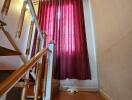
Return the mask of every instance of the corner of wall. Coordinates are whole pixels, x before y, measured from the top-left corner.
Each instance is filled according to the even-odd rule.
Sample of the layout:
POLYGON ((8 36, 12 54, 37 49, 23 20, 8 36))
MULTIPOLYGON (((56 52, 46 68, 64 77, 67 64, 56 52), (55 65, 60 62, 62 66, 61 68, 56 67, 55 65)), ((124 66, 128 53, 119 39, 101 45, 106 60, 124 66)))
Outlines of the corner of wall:
POLYGON ((113 100, 112 97, 109 96, 104 90, 100 89, 99 88, 99 92, 102 97, 106 100, 113 100))

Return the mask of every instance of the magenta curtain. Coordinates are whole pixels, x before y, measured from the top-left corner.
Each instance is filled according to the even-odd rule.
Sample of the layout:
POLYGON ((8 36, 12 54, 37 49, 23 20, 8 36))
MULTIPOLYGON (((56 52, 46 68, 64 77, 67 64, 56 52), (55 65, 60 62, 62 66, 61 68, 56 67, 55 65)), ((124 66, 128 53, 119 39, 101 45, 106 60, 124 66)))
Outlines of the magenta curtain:
POLYGON ((55 43, 55 77, 60 79, 64 79, 68 78, 73 79, 78 79, 82 80, 91 79, 91 75, 89 62, 88 55, 86 39, 85 32, 84 16, 83 11, 83 7, 82 0, 46 0, 48 1, 43 0, 45 1, 40 1, 39 5, 39 9, 38 16, 39 22, 41 26, 41 29, 47 33, 46 42, 46 47, 50 40, 53 40, 55 43))

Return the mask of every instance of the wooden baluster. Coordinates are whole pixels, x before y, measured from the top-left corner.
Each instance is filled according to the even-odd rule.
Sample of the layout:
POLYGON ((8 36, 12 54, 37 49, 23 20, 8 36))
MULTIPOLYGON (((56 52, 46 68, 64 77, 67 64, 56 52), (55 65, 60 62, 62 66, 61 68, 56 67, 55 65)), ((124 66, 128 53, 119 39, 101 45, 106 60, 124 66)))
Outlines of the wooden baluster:
POLYGON ((38 31, 39 34, 40 32, 40 37, 42 41, 43 39, 45 35, 46 34, 41 34, 43 33, 40 28, 37 18, 34 7, 33 6, 32 0, 27 0, 27 3, 29 7, 29 9, 33 18, 34 18, 36 27, 38 31))
POLYGON ((27 98, 27 91, 29 83, 29 70, 26 74, 24 82, 24 86, 22 92, 21 100, 26 100, 27 98))
MULTIPOLYGON (((42 72, 43 74, 42 65, 42 59, 41 57, 38 63, 37 74, 36 82, 35 91, 34 100, 38 100, 38 98, 40 93, 42 82, 41 84, 42 80, 42 72)), ((40 37, 40 36, 39 34, 37 41, 37 45, 36 48, 38 52, 40 50, 44 48, 41 47, 42 41, 40 37)))
POLYGON ((7 14, 10 6, 11 0, 5 0, 4 3, 4 4, 1 11, 2 16, 3 20, 4 18, 7 14))
POLYGON ((43 97, 46 96, 46 86, 47 78, 48 66, 48 56, 47 56, 45 64, 44 77, 43 84, 42 95, 43 97))
POLYGON ((32 20, 30 26, 28 39, 26 51, 26 55, 29 55, 30 51, 31 41, 33 32, 34 24, 34 20, 32 20))
POLYGON ((40 95, 39 96, 40 92, 42 83, 41 84, 42 80, 42 64, 40 63, 38 63, 37 76, 35 89, 35 93, 34 100, 38 100, 38 98, 40 95))
MULTIPOLYGON (((29 76, 30 72, 29 70, 26 74, 24 82, 24 87, 23 88, 21 100, 26 100, 27 98, 27 91, 29 84, 29 76)), ((30 26, 28 39, 26 51, 27 61, 29 56, 30 50, 30 48, 32 36, 34 24, 34 20, 32 20, 30 26)))
POLYGON ((21 14, 19 20, 17 31, 16 36, 17 41, 19 38, 20 38, 22 30, 24 20, 26 9, 27 2, 25 0, 23 3, 22 11, 21 9, 21 14))

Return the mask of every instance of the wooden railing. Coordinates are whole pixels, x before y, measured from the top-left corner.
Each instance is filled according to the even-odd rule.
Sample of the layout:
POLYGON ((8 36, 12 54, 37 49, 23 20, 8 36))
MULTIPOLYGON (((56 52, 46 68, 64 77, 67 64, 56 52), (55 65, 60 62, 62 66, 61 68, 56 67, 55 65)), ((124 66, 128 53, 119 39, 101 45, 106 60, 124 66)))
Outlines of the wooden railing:
MULTIPOLYGON (((39 92, 42 91, 41 99, 42 98, 47 100, 51 100, 52 75, 53 66, 53 62, 54 46, 53 42, 50 42, 47 48, 44 49, 44 41, 46 37, 46 33, 41 31, 36 15, 33 5, 33 4, 31 0, 23 0, 24 2, 20 17, 18 24, 16 36, 17 41, 21 36, 21 35, 23 24, 25 13, 26 12, 25 9, 26 5, 28 5, 32 18, 31 29, 30 27, 28 41, 26 50, 25 54, 23 53, 22 52, 17 45, 17 42, 11 35, 12 34, 4 29, 6 28, 4 28, 6 24, 4 23, 0 22, 0 29, 4 32, 10 43, 11 43, 15 50, 21 53, 20 57, 24 63, 21 67, 14 72, 6 79, 1 83, 0 84, 0 100, 6 100, 6 95, 15 85, 15 84, 19 82, 19 80, 23 78, 24 79, 24 83, 23 88, 21 100, 26 100, 27 96, 27 89, 29 85, 29 73, 34 79, 34 85, 35 89, 34 96, 34 100, 38 100, 39 92), (32 45, 33 41, 31 41, 33 37, 33 29, 34 27, 33 25, 34 23, 38 32, 36 45, 35 56, 30 59, 31 53, 31 43, 32 45), (47 53, 45 68, 43 68, 42 63, 42 58, 45 53, 47 53), (43 74, 41 73, 44 73, 44 76, 42 76, 43 74), (34 69, 36 69, 35 73, 34 70, 34 69), (42 84, 42 86, 39 85, 42 84), (45 70, 42 70, 43 69, 45 70)), ((11 0, 5 0, 1 13, 2 15, 2 19, 5 19, 8 14, 8 12, 11 0)), ((8 22, 7 24, 8 25, 8 22)))
MULTIPOLYGON (((38 51, 42 49, 44 44, 44 40, 46 36, 46 33, 41 31, 36 15, 33 5, 33 4, 31 0, 24 0, 26 1, 22 0, 25 2, 23 2, 23 6, 21 12, 19 20, 16 34, 16 38, 17 40, 21 37, 21 33, 23 25, 25 14, 26 10, 26 6, 28 5, 32 18, 32 19, 35 24, 36 28, 38 32, 37 41, 37 45, 40 41, 41 44, 39 50, 35 50, 38 51)), ((10 32, 6 31, 4 27, 6 24, 7 23, 3 23, 0 19, 0 30, 1 28, 4 34, 5 34, 7 38, 10 42, 16 51, 17 51, 21 53, 21 56, 20 56, 24 64, 25 63, 29 60, 26 59, 26 54, 23 54, 22 52, 17 45, 17 41, 12 37, 10 32)), ((4 19, 5 19, 7 15, 10 5, 11 0, 5 0, 1 13, 1 16, 5 16, 3 17, 1 18, 4 19)), ((29 34, 30 37, 28 38, 29 40, 27 44, 28 44, 27 48, 30 52, 30 48, 29 45, 31 45, 31 41, 30 41, 32 37, 32 36, 33 35, 29 34)), ((28 31, 31 31, 33 30, 33 28, 30 30, 28 31)))
POLYGON ((44 49, 43 50, 39 52, 33 57, 32 58, 29 62, 20 67, 19 69, 14 72, 5 80, 1 83, 0 84, 0 95, 2 95, 9 91, 11 87, 13 87, 15 84, 17 82, 22 78, 25 73, 26 72, 37 62, 39 58, 43 56, 48 50, 48 48, 44 49))
MULTIPOLYGON (((46 77, 47 75, 46 79, 43 79, 48 81, 43 82, 43 84, 47 84, 45 89, 44 92, 46 92, 41 94, 47 94, 45 95, 46 96, 42 95, 42 98, 49 98, 48 100, 52 99, 51 98, 51 88, 52 78, 53 62, 53 54, 54 44, 52 43, 50 43, 48 47, 49 48, 46 48, 40 51, 34 56, 31 59, 31 60, 22 66, 14 72, 1 83, 0 84, 0 100, 6 100, 5 97, 5 96, 15 85, 25 74, 27 72, 32 68, 35 63, 37 63, 38 60, 42 57, 43 57, 44 54, 47 53, 47 58, 48 60, 46 68, 47 67, 46 69, 48 69, 45 74, 47 74, 46 77)), ((38 98, 39 94, 36 92, 40 92, 40 85, 39 88, 36 88, 36 90, 35 94, 37 94, 34 99, 34 100, 38 100, 38 98)), ((38 86, 39 85, 41 84, 42 80, 42 77, 40 82, 40 79, 36 82, 38 86)), ((40 76, 38 74, 37 80, 40 76)))

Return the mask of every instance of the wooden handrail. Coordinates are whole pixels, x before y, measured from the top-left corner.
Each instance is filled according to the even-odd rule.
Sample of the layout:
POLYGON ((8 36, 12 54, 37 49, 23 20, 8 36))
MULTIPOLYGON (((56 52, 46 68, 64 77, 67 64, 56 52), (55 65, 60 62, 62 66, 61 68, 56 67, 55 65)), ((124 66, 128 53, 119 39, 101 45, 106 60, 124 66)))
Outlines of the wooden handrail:
POLYGON ((14 86, 24 75, 39 59, 48 51, 48 48, 46 48, 42 50, 37 53, 36 55, 31 58, 31 60, 22 66, 14 72, 1 83, 0 84, 0 96, 4 95, 6 93, 13 87, 14 87, 14 86))
POLYGON ((40 24, 39 26, 38 20, 36 15, 35 10, 33 6, 33 4, 31 0, 27 0, 27 3, 30 9, 29 9, 33 18, 35 22, 36 28, 37 26, 38 34, 40 34, 40 37, 42 41, 46 35, 46 33, 44 31, 43 33, 41 29, 40 28, 40 24))

